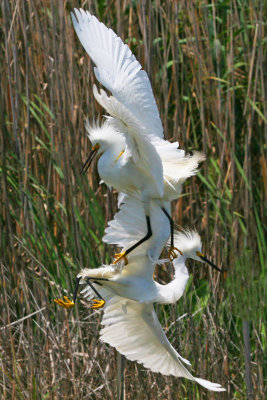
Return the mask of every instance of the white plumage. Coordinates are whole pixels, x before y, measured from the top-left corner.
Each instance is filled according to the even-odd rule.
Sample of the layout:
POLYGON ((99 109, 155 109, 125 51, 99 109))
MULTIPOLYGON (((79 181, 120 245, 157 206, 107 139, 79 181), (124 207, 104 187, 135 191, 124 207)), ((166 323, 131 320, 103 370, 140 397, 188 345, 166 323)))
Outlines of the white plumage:
MULTIPOLYGON (((156 262, 147 255, 147 248, 142 255, 138 248, 138 255, 133 254, 129 259, 129 263, 122 268, 118 265, 103 266, 96 269, 84 269, 79 273, 80 283, 85 284, 88 277, 93 282, 99 292, 106 302, 102 323, 104 327, 100 333, 101 339, 113 346, 130 360, 139 362, 154 372, 159 372, 165 375, 171 375, 188 378, 213 391, 224 391, 221 385, 193 377, 181 362, 191 365, 188 361, 181 357, 169 342, 159 322, 152 303, 170 304, 179 300, 184 292, 189 276, 185 263, 186 258, 190 257, 198 261, 204 262, 196 253, 201 251, 201 240, 197 232, 193 231, 175 232, 175 246, 179 246, 183 254, 173 261, 175 273, 174 278, 168 285, 162 285, 153 280, 153 274, 156 262), (108 281, 100 281, 101 287, 97 283, 97 278, 104 278, 108 281)), ((87 299, 93 299, 94 293, 90 286, 86 286, 82 292, 87 299)), ((126 198, 126 204, 128 213, 131 209, 130 205, 133 199, 128 203, 126 198)))
MULTIPOLYGON (((143 252, 135 250, 129 259, 129 263, 123 266, 119 264, 104 265, 98 268, 91 269, 87 268, 83 269, 78 275, 81 279, 80 284, 86 283, 86 278, 90 278, 97 283, 97 278, 105 278, 109 280, 101 282, 101 287, 116 295, 143 303, 153 303, 170 304, 176 302, 182 295, 189 277, 187 268, 185 264, 186 259, 190 258, 203 263, 203 259, 198 255, 201 251, 201 239, 197 232, 188 230, 181 232, 175 232, 175 245, 180 247, 182 255, 173 260, 174 276, 172 281, 166 285, 161 285, 153 279, 154 270, 157 263, 162 263, 162 260, 154 259, 150 256, 150 249, 143 248, 143 252)), ((160 249, 164 246, 166 242, 163 238, 163 242, 158 242, 160 249)), ((87 289, 91 292, 91 288, 89 286, 87 289)))
MULTIPOLYGON (((95 84, 93 88, 95 98, 110 115, 105 123, 101 126, 94 127, 87 124, 88 135, 92 143, 95 154, 101 154, 98 164, 99 174, 106 184, 129 195, 134 195, 139 191, 145 212, 147 235, 140 239, 141 243, 150 237, 150 199, 157 199, 168 218, 172 227, 171 216, 167 215, 164 202, 169 202, 179 196, 185 179, 195 174, 199 163, 204 159, 203 154, 197 152, 190 156, 178 148, 178 142, 171 143, 163 139, 163 129, 150 83, 147 75, 128 47, 113 31, 109 29, 88 12, 81 10, 72 15, 73 25, 82 44, 96 66, 94 70, 96 78, 112 93, 111 97, 102 89, 98 91, 95 84), (110 132, 110 136, 106 132, 110 132)), ((126 250, 128 255, 134 245, 126 250)), ((89 165, 89 161, 85 165, 85 171, 89 165)), ((170 249, 173 250, 173 242, 170 249)), ((171 235, 173 231, 171 227, 171 235)))
MULTIPOLYGON (((122 252, 126 251, 132 244, 138 242, 142 237, 142 232, 144 232, 146 228, 145 217, 145 212, 140 198, 137 194, 133 197, 125 195, 120 206, 120 210, 115 214, 114 219, 108 222, 108 226, 105 230, 105 234, 102 241, 110 245, 115 245, 119 247, 122 252)), ((150 257, 157 261, 170 235, 170 225, 164 214, 163 214, 159 205, 156 201, 151 201, 150 210, 152 233, 151 238, 144 242, 129 254, 128 259, 130 260, 132 256, 140 254, 145 254, 148 252, 150 257)), ((169 213, 171 212, 169 202, 164 202, 165 208, 169 213)))
POLYGON ((195 377, 185 368, 181 361, 186 362, 173 347, 168 340, 160 324, 152 304, 142 304, 116 296, 109 300, 105 309, 102 323, 104 326, 100 332, 100 336, 101 340, 113 346, 130 360, 139 362, 149 369, 154 372, 158 372, 164 375, 172 375, 178 377, 183 377, 196 382, 207 389, 214 391, 225 391, 225 389, 219 384, 195 377))
POLYGON ((170 304, 178 301, 183 294, 189 277, 185 262, 187 258, 192 258, 200 262, 207 262, 215 268, 201 253, 201 239, 196 231, 186 230, 171 235, 170 248, 179 247, 181 255, 173 260, 174 274, 173 280, 166 285, 161 285, 153 279, 155 264, 167 260, 158 260, 163 248, 166 244, 170 233, 170 225, 165 215, 170 219, 170 201, 178 197, 185 179, 195 174, 199 163, 205 157, 200 153, 196 153, 192 156, 186 156, 183 150, 178 150, 178 143, 170 143, 164 140, 161 121, 148 77, 129 49, 113 31, 107 28, 88 12, 75 10, 76 19, 72 13, 73 23, 78 36, 84 47, 96 65, 94 70, 97 78, 113 95, 109 97, 103 89, 98 92, 94 86, 94 97, 111 115, 102 126, 87 124, 87 130, 94 149, 102 154, 98 164, 99 173, 108 185, 113 186, 120 192, 120 210, 109 224, 103 239, 107 244, 115 244, 122 248, 122 253, 133 248, 127 265, 118 264, 104 265, 96 269, 85 268, 79 273, 73 301, 56 299, 57 303, 67 308, 73 307, 79 284, 87 284, 82 292, 87 299, 92 300, 96 293, 103 301, 98 303, 95 299, 95 308, 105 303, 100 336, 103 341, 113 346, 130 360, 139 362, 154 372, 187 378, 198 383, 209 390, 220 392, 226 390, 219 385, 200 378, 195 378, 185 367, 183 363, 190 365, 189 361, 180 356, 168 340, 160 324, 154 309, 153 303, 170 304), (149 215, 151 222, 152 234, 137 247, 132 244, 139 242, 145 229, 145 218, 149 215))
POLYGON ((131 111, 131 115, 137 120, 141 122, 144 129, 150 137, 153 136, 163 138, 163 130, 161 121, 148 76, 134 56, 128 46, 114 33, 112 29, 109 29, 94 16, 87 11, 75 9, 75 16, 72 12, 72 21, 77 34, 84 48, 95 64, 94 72, 98 81, 112 93, 113 97, 127 109, 131 111))
MULTIPOLYGON (((153 139, 155 140, 163 136, 162 126, 150 83, 147 75, 126 44, 111 30, 101 23, 88 12, 75 10, 76 19, 72 13, 73 24, 79 38, 85 49, 96 65, 94 69, 97 80, 111 92, 113 96, 108 96, 102 88, 99 93, 95 85, 93 89, 96 100, 106 109, 113 118, 109 118, 110 130, 123 134, 125 139, 124 144, 128 147, 123 158, 127 156, 128 160, 123 159, 123 167, 128 169, 128 179, 131 179, 134 167, 136 173, 140 172, 145 174, 144 178, 134 182, 137 188, 142 190, 148 182, 148 177, 154 182, 149 189, 155 197, 161 197, 163 193, 162 163, 152 143, 153 139)), ((101 164, 98 168, 101 177, 108 184, 121 191, 127 192, 127 182, 123 182, 118 173, 120 164, 116 163, 116 175, 102 177, 101 164)), ((103 152, 100 146, 99 152, 103 152)), ((114 158, 108 161, 114 162, 114 158)))

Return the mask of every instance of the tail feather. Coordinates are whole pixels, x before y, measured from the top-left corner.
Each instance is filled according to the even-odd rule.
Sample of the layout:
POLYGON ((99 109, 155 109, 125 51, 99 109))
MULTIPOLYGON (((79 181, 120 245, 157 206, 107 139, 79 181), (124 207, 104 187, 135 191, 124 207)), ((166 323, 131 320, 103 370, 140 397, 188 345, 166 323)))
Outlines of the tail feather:
POLYGON ((188 178, 196 174, 198 170, 199 163, 205 160, 205 156, 203 153, 195 151, 192 155, 187 155, 182 158, 175 159, 171 158, 163 163, 163 173, 166 178, 173 184, 178 183, 182 183, 188 178))

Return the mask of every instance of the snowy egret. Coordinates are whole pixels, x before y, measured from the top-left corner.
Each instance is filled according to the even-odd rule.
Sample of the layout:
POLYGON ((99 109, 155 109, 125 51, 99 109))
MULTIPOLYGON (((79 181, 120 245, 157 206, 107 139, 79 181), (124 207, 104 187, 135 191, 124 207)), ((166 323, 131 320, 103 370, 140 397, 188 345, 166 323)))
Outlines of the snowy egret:
POLYGON ((152 236, 150 213, 150 199, 157 199, 170 224, 171 232, 171 244, 169 252, 170 259, 176 257, 175 251, 180 251, 174 246, 173 237, 173 221, 164 203, 178 197, 182 188, 182 184, 186 178, 195 174, 199 163, 204 159, 203 153, 196 153, 191 156, 186 156, 183 150, 178 149, 178 143, 171 143, 163 139, 163 128, 148 76, 134 56, 129 48, 114 32, 99 21, 87 11, 75 9, 75 16, 72 12, 72 19, 75 30, 83 46, 95 64, 94 73, 99 82, 111 92, 113 96, 108 96, 104 90, 98 91, 94 84, 93 91, 96 99, 110 115, 102 126, 86 126, 93 148, 83 167, 84 174, 96 154, 101 154, 98 164, 98 173, 108 186, 112 186, 119 191, 132 195, 135 191, 140 191, 145 213, 146 227, 147 233, 139 241, 116 256, 115 263, 123 258, 127 264, 126 256, 152 236))
MULTIPOLYGON (((91 280, 98 285, 97 281, 99 277, 103 282, 100 283, 100 295, 102 288, 109 290, 112 294, 143 303, 151 303, 170 304, 175 302, 180 298, 184 291, 189 276, 185 262, 188 258, 204 263, 207 263, 217 270, 221 271, 218 267, 206 258, 202 253, 201 247, 202 247, 200 236, 195 230, 185 230, 183 231, 174 233, 174 244, 180 248, 182 255, 173 260, 174 274, 173 280, 169 283, 165 285, 161 285, 153 279, 153 275, 156 263, 159 261, 154 259, 145 253, 131 256, 127 265, 123 267, 113 264, 91 269, 85 268, 77 275, 81 285, 91 280)), ((93 288, 90 285, 90 294, 93 288)))
MULTIPOLYGON (((120 209, 115 215, 114 219, 108 223, 109 224, 105 235, 102 240, 108 244, 115 244, 125 250, 134 242, 138 241, 145 227, 144 218, 144 209, 140 199, 130 197, 120 194, 120 199, 123 199, 123 204, 120 204, 120 209), (136 218, 132 218, 133 214, 136 218)), ((143 256, 147 255, 150 260, 155 263, 158 259, 163 249, 166 244, 170 234, 170 227, 168 222, 162 213, 159 205, 155 201, 151 201, 151 212, 153 233, 151 238, 135 249, 130 256, 130 260, 137 255, 143 256), (160 226, 161 229, 155 229, 160 226)), ((79 286, 80 279, 78 277, 73 296, 73 301, 69 300, 68 297, 64 296, 65 300, 55 299, 56 303, 67 309, 71 308, 74 306, 79 286)), ((100 301, 94 300, 91 308, 101 308, 104 304, 103 299, 99 292, 95 290, 95 294, 99 297, 100 301)), ((121 262, 117 265, 112 264, 109 268, 113 275, 120 271, 122 267, 121 262)), ((95 288, 91 285, 92 291, 95 288)))
POLYGON ((158 284, 153 278, 155 263, 146 253, 142 255, 132 255, 128 264, 121 268, 117 265, 102 266, 96 269, 83 269, 77 276, 77 282, 74 301, 64 301, 57 299, 58 304, 69 309, 70 302, 74 306, 78 284, 88 284, 82 292, 85 298, 93 301, 92 308, 99 308, 105 304, 102 322, 104 326, 100 333, 101 340, 113 346, 130 360, 139 362, 154 372, 159 372, 165 375, 173 375, 177 377, 185 377, 198 383, 209 390, 218 391, 224 391, 221 385, 193 377, 181 362, 191 365, 188 361, 181 357, 171 345, 163 331, 153 307, 153 303, 168 304, 174 303, 183 295, 189 276, 185 263, 186 258, 191 258, 203 263, 204 257, 201 252, 201 240, 197 232, 188 230, 181 232, 176 232, 174 236, 174 244, 180 248, 183 255, 173 260, 173 264, 175 273, 172 281, 165 285, 158 284), (96 292, 101 300, 93 299, 96 292))

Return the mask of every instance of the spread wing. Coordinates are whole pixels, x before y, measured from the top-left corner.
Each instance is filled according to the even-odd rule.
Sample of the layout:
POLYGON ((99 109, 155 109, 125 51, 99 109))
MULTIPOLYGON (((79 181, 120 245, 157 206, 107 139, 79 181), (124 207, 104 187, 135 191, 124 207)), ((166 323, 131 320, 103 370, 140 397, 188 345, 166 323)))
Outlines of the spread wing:
POLYGON ((130 300, 115 296, 108 301, 104 311, 102 323, 105 327, 101 329, 100 334, 101 340, 116 348, 119 352, 125 355, 128 359, 142 364, 147 368, 154 372, 159 372, 165 375, 173 375, 177 377, 183 377, 197 382, 201 385, 210 390, 217 391, 224 391, 221 385, 198 378, 193 377, 189 371, 184 366, 181 361, 191 364, 187 360, 183 359, 173 347, 168 340, 160 324, 152 304, 143 304, 130 300))
POLYGON ((136 59, 127 45, 116 35, 112 29, 109 29, 94 16, 87 11, 75 9, 75 16, 72 12, 72 19, 75 30, 80 40, 86 51, 96 66, 94 70, 96 77, 100 83, 110 91, 117 101, 124 105, 140 122, 148 135, 163 138, 163 129, 158 110, 147 73, 143 70, 140 64, 136 59))
MULTIPOLYGON (((117 245, 125 250, 142 238, 144 233, 147 229, 146 224, 144 208, 141 200, 137 196, 133 197, 124 196, 123 202, 120 206, 120 210, 115 214, 114 219, 108 222, 108 226, 105 230, 105 234, 102 240, 106 243, 112 245, 117 245)), ((152 230, 152 237, 133 251, 133 254, 147 254, 148 250, 152 258, 157 260, 161 253, 170 234, 170 225, 168 220, 160 207, 155 201, 150 201, 150 211, 152 230)), ((168 211, 169 209, 167 203, 165 207, 168 211)))
POLYGON ((132 54, 130 50, 114 32, 99 21, 88 12, 76 10, 72 17, 74 27, 79 38, 85 49, 96 65, 94 70, 97 78, 113 95, 109 97, 104 90, 98 91, 94 85, 94 94, 96 99, 108 112, 113 118, 116 130, 124 134, 126 145, 125 153, 128 157, 132 157, 144 174, 149 176, 157 190, 157 196, 161 197, 163 193, 163 167, 160 157, 152 143, 163 137, 162 125, 149 80, 145 71, 141 71, 141 66, 132 54))

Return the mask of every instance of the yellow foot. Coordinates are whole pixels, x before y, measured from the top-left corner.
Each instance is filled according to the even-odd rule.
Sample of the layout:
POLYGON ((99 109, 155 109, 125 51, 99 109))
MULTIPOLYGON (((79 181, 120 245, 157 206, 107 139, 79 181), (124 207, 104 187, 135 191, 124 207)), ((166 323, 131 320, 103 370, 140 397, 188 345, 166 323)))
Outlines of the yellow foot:
POLYGON ((113 265, 114 264, 121 260, 122 259, 124 259, 125 265, 129 264, 128 263, 127 257, 126 256, 126 252, 121 252, 123 253, 116 253, 115 256, 115 260, 113 261, 113 265))
POLYGON ((177 258, 177 254, 174 252, 177 251, 182 255, 184 254, 177 248, 173 246, 171 246, 168 252, 169 259, 172 261, 176 258, 177 258))
POLYGON ((74 302, 68 299, 68 297, 64 296, 65 301, 57 298, 53 300, 57 303, 57 304, 66 309, 68 309, 72 308, 75 304, 74 302))
POLYGON ((92 300, 93 304, 89 307, 93 309, 98 309, 103 307, 105 303, 106 302, 102 299, 100 300, 94 299, 92 300))

